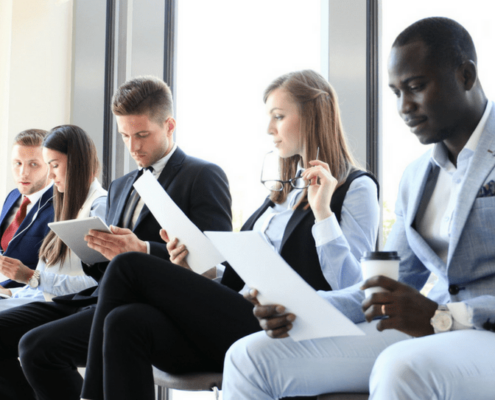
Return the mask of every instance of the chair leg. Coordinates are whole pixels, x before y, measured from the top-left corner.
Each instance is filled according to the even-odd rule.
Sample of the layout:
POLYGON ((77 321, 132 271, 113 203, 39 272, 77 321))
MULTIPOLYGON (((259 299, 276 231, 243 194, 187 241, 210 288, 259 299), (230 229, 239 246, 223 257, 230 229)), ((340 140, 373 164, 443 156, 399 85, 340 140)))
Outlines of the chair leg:
POLYGON ((213 387, 212 389, 214 393, 215 399, 215 400, 219 400, 219 391, 217 387, 213 387))
POLYGON ((156 386, 157 388, 157 400, 171 400, 171 396, 168 388, 160 386, 156 386))

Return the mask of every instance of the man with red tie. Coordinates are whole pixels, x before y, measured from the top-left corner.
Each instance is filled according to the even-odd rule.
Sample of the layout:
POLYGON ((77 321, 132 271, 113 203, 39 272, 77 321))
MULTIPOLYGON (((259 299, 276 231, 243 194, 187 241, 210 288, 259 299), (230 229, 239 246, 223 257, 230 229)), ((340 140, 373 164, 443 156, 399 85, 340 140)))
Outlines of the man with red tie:
MULTIPOLYGON (((12 258, 19 259, 22 263, 30 268, 35 269, 38 262, 39 249, 44 238, 49 230, 48 223, 53 221, 54 212, 52 202, 53 195, 51 182, 48 178, 48 168, 42 157, 42 143, 48 131, 36 129, 28 129, 15 136, 12 152, 12 170, 17 189, 11 190, 5 201, 0 216, 0 240, 1 254, 12 258)), ((9 290, 3 290, 23 285, 9 279, 0 283, 0 293, 9 294, 9 290)), ((6 277, 0 275, 1 279, 6 277)))

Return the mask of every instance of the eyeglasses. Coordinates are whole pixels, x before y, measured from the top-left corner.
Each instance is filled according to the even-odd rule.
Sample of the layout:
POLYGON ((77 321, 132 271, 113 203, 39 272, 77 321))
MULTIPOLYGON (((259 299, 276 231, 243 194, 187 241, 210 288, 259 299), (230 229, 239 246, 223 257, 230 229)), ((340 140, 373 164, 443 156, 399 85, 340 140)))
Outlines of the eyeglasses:
POLYGON ((293 188, 298 189, 304 189, 310 186, 310 181, 302 178, 300 175, 302 173, 302 169, 297 173, 296 177, 285 181, 281 180, 274 179, 264 180, 263 175, 265 168, 266 157, 273 152, 269 152, 265 157, 262 168, 260 181, 268 190, 273 191, 282 191, 285 184, 290 184, 293 188))

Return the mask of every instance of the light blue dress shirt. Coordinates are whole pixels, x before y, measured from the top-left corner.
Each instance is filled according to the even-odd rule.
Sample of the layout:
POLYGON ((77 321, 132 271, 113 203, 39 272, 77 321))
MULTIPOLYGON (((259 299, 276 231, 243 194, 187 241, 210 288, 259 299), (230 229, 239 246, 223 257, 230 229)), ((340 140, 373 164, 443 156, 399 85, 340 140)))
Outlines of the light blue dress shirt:
MULTIPOLYGON (((362 280, 360 258, 364 252, 374 250, 377 237, 380 213, 377 197, 377 185, 368 177, 364 176, 356 179, 350 185, 344 200, 341 215, 341 223, 339 224, 334 214, 330 217, 317 223, 313 226, 312 231, 322 271, 329 285, 335 290, 350 286, 362 280)), ((272 245, 275 251, 279 252, 285 229, 293 213, 293 207, 302 191, 293 189, 289 194, 285 202, 268 208, 254 224, 253 231, 260 232, 268 243, 272 245)))

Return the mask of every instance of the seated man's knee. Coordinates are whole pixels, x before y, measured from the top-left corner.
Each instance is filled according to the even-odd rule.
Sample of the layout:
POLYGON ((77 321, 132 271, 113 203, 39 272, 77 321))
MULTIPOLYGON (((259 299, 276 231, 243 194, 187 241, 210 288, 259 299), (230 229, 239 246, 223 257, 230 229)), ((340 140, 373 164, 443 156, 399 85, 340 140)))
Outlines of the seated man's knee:
POLYGON ((106 269, 105 273, 104 278, 111 279, 107 276, 116 276, 127 273, 133 270, 133 268, 141 263, 142 259, 143 253, 135 252, 121 253, 112 259, 106 269))
POLYGON ((407 340, 392 345, 384 350, 377 359, 373 367, 370 380, 370 388, 372 392, 380 388, 391 393, 397 393, 401 391, 413 392, 426 386, 430 387, 433 383, 431 372, 441 367, 441 363, 437 365, 438 358, 433 354, 418 349, 415 345, 414 340, 407 340))
POLYGON ((53 354, 54 345, 56 347, 57 343, 57 339, 50 336, 45 336, 42 331, 37 328, 35 328, 24 335, 19 342, 19 356, 22 365, 31 365, 45 359, 47 354, 53 354))
POLYGON ((112 310, 105 319, 104 326, 104 336, 108 341, 110 343, 115 344, 127 341, 135 341, 146 329, 140 318, 142 311, 139 303, 134 304, 122 305, 112 310))
POLYGON ((271 339, 263 332, 259 332, 243 338, 234 343, 228 350, 225 360, 226 365, 231 364, 232 366, 241 368, 246 365, 250 364, 260 366, 266 363, 268 359, 266 357, 267 353, 272 347, 277 345, 278 339, 271 339))

